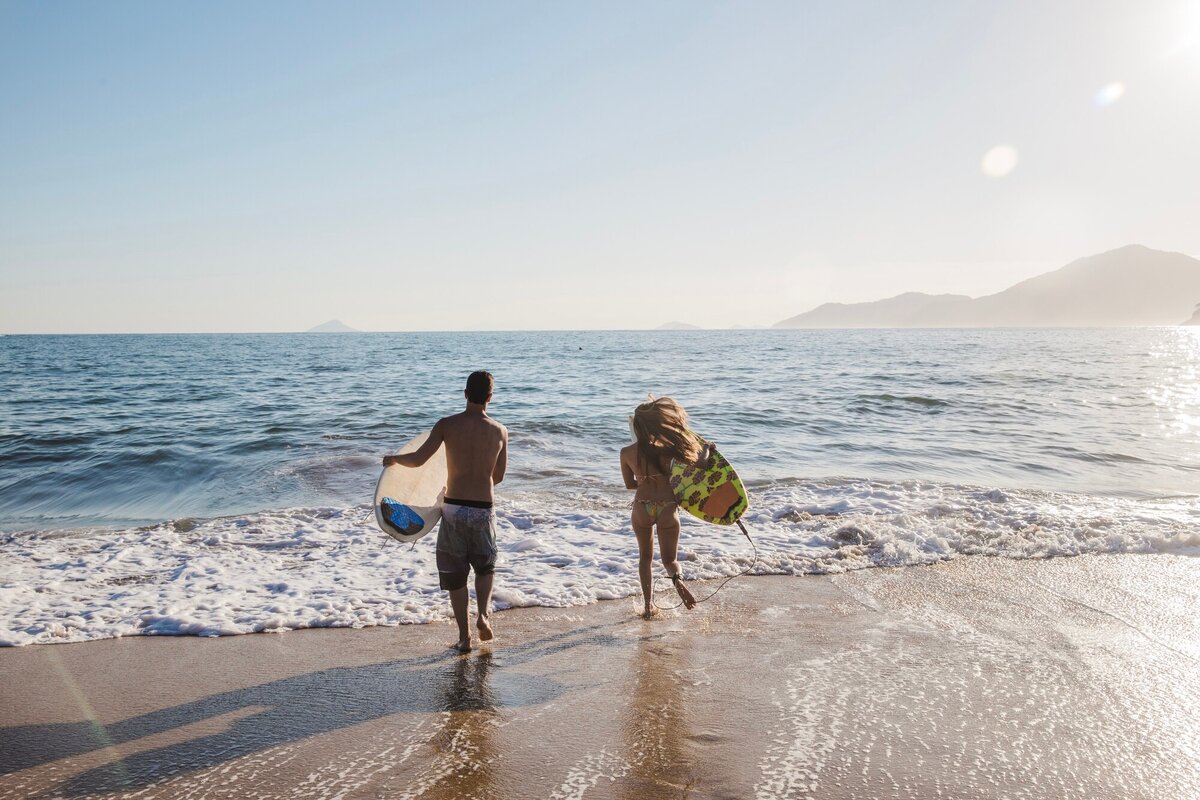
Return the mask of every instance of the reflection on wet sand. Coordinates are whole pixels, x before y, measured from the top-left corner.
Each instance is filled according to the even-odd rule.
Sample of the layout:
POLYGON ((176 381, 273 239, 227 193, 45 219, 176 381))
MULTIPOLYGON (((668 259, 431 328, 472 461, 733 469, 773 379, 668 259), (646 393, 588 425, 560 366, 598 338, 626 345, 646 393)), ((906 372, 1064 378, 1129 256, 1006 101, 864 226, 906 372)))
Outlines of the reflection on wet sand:
POLYGON ((616 797, 631 800, 645 800, 649 798, 686 796, 694 781, 691 756, 686 743, 690 732, 689 714, 680 673, 689 660, 691 645, 690 637, 656 634, 638 640, 629 681, 629 703, 621 715, 620 725, 624 757, 630 766, 628 776, 617 782, 616 797))
POLYGON ((459 657, 453 667, 443 676, 440 691, 444 712, 443 726, 429 742, 435 754, 433 767, 427 777, 435 782, 431 787, 424 781, 407 789, 406 795, 434 798, 491 797, 495 794, 493 790, 494 768, 497 753, 493 738, 501 702, 491 683, 491 672, 494 666, 492 654, 487 651, 459 657))

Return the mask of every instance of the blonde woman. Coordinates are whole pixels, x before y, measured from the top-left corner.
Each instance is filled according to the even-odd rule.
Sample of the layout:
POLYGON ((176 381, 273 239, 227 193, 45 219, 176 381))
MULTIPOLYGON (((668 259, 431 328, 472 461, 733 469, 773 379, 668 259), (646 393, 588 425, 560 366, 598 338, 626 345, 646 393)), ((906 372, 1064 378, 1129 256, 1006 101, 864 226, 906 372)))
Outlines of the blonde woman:
POLYGON ((654 614, 652 565, 654 552, 654 530, 657 529, 660 558, 685 607, 691 610, 697 602, 682 580, 676 561, 680 528, 678 509, 669 481, 672 460, 698 464, 706 446, 703 440, 689 429, 687 414, 679 404, 669 397, 648 400, 637 407, 630 419, 636 441, 622 449, 620 455, 621 469, 626 487, 635 491, 631 520, 639 550, 639 576, 644 602, 644 617, 649 618, 654 614))

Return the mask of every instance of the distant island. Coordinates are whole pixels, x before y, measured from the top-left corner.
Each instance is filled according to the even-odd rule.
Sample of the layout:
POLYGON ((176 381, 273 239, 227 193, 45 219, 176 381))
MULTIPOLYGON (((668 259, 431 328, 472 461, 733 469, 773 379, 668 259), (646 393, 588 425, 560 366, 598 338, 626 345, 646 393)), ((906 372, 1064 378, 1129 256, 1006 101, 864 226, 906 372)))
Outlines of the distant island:
POLYGON ((350 327, 339 320, 334 319, 312 328, 305 332, 312 333, 350 333, 361 332, 356 329, 350 327))
POLYGON ((1200 303, 1198 303, 1191 318, 1181 323, 1183 325, 1200 325, 1200 303))
MULTIPOLYGON (((978 298, 952 294, 933 295, 911 292, 878 301, 848 304, 828 303, 773 325, 778 328, 984 327, 1108 327, 1154 325, 1174 325, 1191 313, 1200 291, 1200 261, 1184 254, 1154 250, 1140 245, 1131 245, 1069 263, 1064 267, 1021 282, 1001 292, 978 298)), ((1187 324, 1200 324, 1199 306, 1187 324)))
POLYGON ((678 321, 671 321, 658 326, 657 330, 701 330, 700 326, 678 321))

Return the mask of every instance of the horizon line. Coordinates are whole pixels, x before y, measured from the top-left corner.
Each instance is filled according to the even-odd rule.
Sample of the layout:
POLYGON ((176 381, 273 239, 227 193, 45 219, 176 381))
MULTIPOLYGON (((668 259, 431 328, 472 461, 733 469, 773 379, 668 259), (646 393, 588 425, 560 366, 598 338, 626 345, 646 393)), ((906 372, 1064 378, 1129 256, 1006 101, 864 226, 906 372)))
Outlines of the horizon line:
POLYGON ((339 336, 361 334, 378 335, 415 334, 497 333, 655 333, 661 334, 718 332, 731 333, 774 331, 784 332, 815 331, 913 330, 918 331, 1002 330, 1120 330, 1172 328, 1185 328, 1196 327, 1185 323, 1165 323, 1154 325, 1005 325, 913 326, 811 326, 781 327, 777 326, 710 328, 697 327, 685 328, 591 328, 569 329, 469 329, 372 331, 364 330, 342 331, 150 331, 137 332, 119 331, 95 332, 34 332, 0 333, 0 337, 77 336, 269 336, 314 335, 339 336))

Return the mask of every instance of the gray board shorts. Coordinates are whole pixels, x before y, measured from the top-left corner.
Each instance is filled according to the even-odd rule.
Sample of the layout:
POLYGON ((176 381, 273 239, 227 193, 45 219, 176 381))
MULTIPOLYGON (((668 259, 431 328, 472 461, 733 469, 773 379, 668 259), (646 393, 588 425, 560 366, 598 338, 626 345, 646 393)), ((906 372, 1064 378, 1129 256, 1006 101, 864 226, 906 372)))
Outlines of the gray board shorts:
POLYGON ((466 587, 469 571, 472 567, 478 575, 494 572, 497 559, 495 512, 493 508, 480 508, 444 503, 436 548, 436 558, 440 587, 445 590, 452 591, 466 587))

